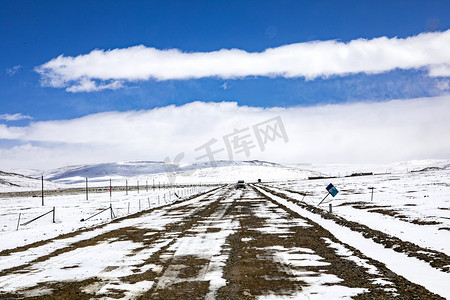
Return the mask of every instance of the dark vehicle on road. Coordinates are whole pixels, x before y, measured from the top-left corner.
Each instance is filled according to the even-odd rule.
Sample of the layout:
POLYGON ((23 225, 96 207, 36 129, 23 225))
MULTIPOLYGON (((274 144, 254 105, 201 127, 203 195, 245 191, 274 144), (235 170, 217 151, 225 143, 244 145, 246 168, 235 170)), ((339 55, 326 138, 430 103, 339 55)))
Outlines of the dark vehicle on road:
POLYGON ((236 189, 245 188, 245 185, 244 180, 238 180, 237 184, 236 185, 236 189))

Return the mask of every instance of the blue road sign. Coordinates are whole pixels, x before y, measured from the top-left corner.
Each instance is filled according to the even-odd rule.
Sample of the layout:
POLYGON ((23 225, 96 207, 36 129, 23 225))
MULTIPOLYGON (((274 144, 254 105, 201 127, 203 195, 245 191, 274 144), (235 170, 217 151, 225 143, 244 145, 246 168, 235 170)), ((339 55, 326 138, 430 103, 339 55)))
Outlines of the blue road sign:
POLYGON ((338 194, 338 190, 333 186, 334 185, 330 183, 326 188, 327 191, 334 197, 338 194))

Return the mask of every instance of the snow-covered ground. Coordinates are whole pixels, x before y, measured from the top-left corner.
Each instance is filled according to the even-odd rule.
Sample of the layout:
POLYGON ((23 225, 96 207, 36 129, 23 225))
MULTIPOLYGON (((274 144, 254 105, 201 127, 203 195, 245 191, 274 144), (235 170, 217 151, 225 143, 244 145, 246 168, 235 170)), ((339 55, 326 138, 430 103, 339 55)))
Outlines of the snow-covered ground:
MULTIPOLYGON (((42 188, 42 182, 41 178, 34 178, 17 173, 3 172, 0 169, 0 192, 9 192, 26 191, 41 190, 42 188)), ((44 188, 53 190, 67 188, 71 187, 64 184, 44 180, 44 188)))
POLYGON ((165 205, 174 201, 188 197, 209 190, 211 186, 194 186, 190 187, 168 189, 160 188, 136 191, 123 191, 110 193, 90 193, 87 200, 85 194, 45 196, 43 207, 41 197, 28 197, 0 198, 0 251, 17 247, 53 237, 76 230, 90 227, 111 221, 111 211, 107 210, 86 221, 81 221, 111 206, 115 217, 123 217, 140 211, 165 205), (27 225, 20 225, 54 209, 55 207, 55 223, 53 223, 53 212, 27 225))
MULTIPOLYGON (((58 255, 42 263, 34 264, 34 271, 25 275, 16 275, 0 277, 0 291, 15 291, 16 289, 34 285, 42 282, 58 280, 81 280, 95 276, 111 282, 101 286, 102 290, 94 285, 85 288, 88 293, 104 293, 120 284, 121 289, 127 290, 129 296, 152 287, 152 282, 142 281, 136 284, 121 283, 118 277, 136 274, 136 266, 168 244, 172 237, 163 237, 149 248, 143 248, 141 243, 135 243, 129 240, 120 241, 116 235, 100 242, 89 246, 82 246, 78 249, 58 255), (116 267, 105 271, 105 266, 112 266, 116 267)), ((89 243, 93 239, 108 233, 130 227, 148 230, 147 236, 151 237, 154 230, 160 230, 168 224, 182 220, 183 214, 168 213, 168 209, 162 208, 161 209, 146 213, 142 217, 125 219, 115 223, 111 223, 91 231, 87 231, 61 239, 56 239, 40 245, 14 253, 1 259, 0 271, 26 264, 40 257, 50 255, 57 251, 78 243, 89 243)), ((170 205, 171 210, 188 206, 195 211, 196 204, 208 196, 200 196, 192 200, 170 205)), ((139 272, 144 272, 150 269, 158 270, 158 266, 150 264, 142 268, 139 272)), ((41 290, 37 288, 32 295, 40 295, 49 293, 49 290, 41 290)), ((34 233, 42 233, 45 229, 51 230, 43 226, 38 229, 34 229, 34 233)), ((100 220, 96 220, 90 225, 98 224, 100 220)), ((207 201, 216 200, 212 198, 207 201)))
MULTIPOLYGON (((90 169, 90 186, 106 186, 104 179, 113 177, 113 186, 124 185, 135 186, 138 180, 142 189, 101 193, 90 193, 87 201, 85 193, 47 196, 43 207, 40 197, 0 197, 0 251, 5 253, 0 259, 0 271, 6 274, 0 278, 0 292, 11 293, 20 290, 23 296, 49 295, 54 292, 53 283, 80 282, 79 292, 99 297, 131 299, 151 291, 164 298, 165 293, 176 294, 179 287, 198 286, 197 293, 204 293, 205 299, 232 297, 237 289, 243 296, 255 296, 259 299, 298 299, 349 298, 359 295, 407 297, 410 288, 427 298, 427 290, 444 297, 450 297, 447 286, 450 276, 450 261, 444 265, 450 254, 450 175, 449 161, 413 161, 386 166, 312 165, 302 164, 288 167, 264 162, 222 163, 216 167, 195 165, 176 173, 177 180, 188 182, 235 182, 240 179, 252 182, 263 179, 256 189, 235 190, 231 185, 225 187, 198 185, 166 189, 167 173, 132 172, 131 163, 126 164, 127 173, 101 171, 99 166, 90 169), (417 250, 389 247, 369 235, 367 229, 396 238, 397 242, 417 246, 425 258, 416 256, 417 250), (359 231, 321 214, 328 209, 332 203, 332 215, 366 227, 359 231), (339 191, 336 197, 328 196, 320 206, 324 211, 312 211, 327 194, 326 187, 331 182, 339 191), (29 225, 23 224, 54 208, 56 220, 52 223, 52 212, 29 225), (145 210, 142 215, 111 222, 111 210, 117 219, 145 210), (434 266, 429 254, 441 256, 440 264, 434 266), (332 178, 308 180, 310 176, 327 176, 332 178), (366 176, 349 176, 356 173, 374 173, 366 176), (190 200, 174 202, 197 195, 190 200), (240 283, 229 289, 230 283, 240 283), (115 294, 118 286, 123 292, 115 294), (66 233, 74 234, 55 238, 66 233), (241 290, 246 285, 254 287, 241 290), (94 218, 82 221, 98 213, 94 218), (26 248, 9 250, 19 246, 26 248)), ((72 170, 58 173, 55 185, 84 187, 83 169, 72 170)), ((29 178, 9 174, 4 176, 17 176, 26 182, 29 178)))
MULTIPOLYGON (((328 197, 322 206, 332 203, 334 213, 344 217, 416 244, 450 254, 450 243, 448 243, 450 232, 450 160, 426 160, 405 162, 389 165, 326 165, 300 164, 288 167, 277 164, 257 161, 245 162, 217 162, 217 166, 213 167, 206 163, 187 164, 176 173, 176 183, 235 182, 238 178, 251 182, 261 178, 263 182, 271 181, 270 186, 281 188, 289 196, 313 205, 318 204, 327 193, 325 188, 331 181, 340 191, 336 198, 328 197), (304 180, 310 176, 322 176, 342 176, 338 178, 312 180, 304 180), (370 172, 381 175, 344 177, 359 172, 370 172), (370 187, 374 187, 374 194, 372 199, 370 187), (306 197, 295 192, 307 193, 306 197), (410 172, 424 169, 422 172, 410 172)), ((39 197, 0 198, 0 234, 16 231, 19 214, 21 214, 21 223, 50 210, 55 206, 58 234, 78 227, 71 224, 102 208, 109 207, 110 201, 119 216, 128 211, 128 203, 130 203, 130 212, 137 211, 140 199, 141 209, 156 204, 159 196, 162 203, 164 196, 174 200, 173 191, 153 187, 169 185, 167 174, 163 163, 151 162, 128 162, 126 163, 103 164, 68 167, 46 172, 43 176, 54 181, 44 181, 45 189, 61 189, 69 187, 84 187, 86 175, 89 179, 89 187, 102 186, 109 186, 109 178, 113 178, 113 186, 128 186, 135 189, 127 194, 123 191, 113 193, 113 197, 109 198, 109 193, 91 193, 88 202, 84 194, 59 196, 46 196, 44 208, 39 197), (140 184, 140 194, 135 190, 138 183, 140 184), (145 191, 149 187, 149 192, 145 191)), ((41 189, 41 181, 11 173, 0 173, 0 179, 7 180, 15 185, 0 186, 0 191, 37 190, 41 189)), ((30 242, 34 235, 26 236, 29 231, 26 227, 19 226, 25 242, 30 242)), ((46 222, 51 219, 51 215, 44 217, 35 224, 46 222)), ((97 218, 107 218, 106 212, 97 218)), ((31 223, 28 227, 35 228, 31 223)))
POLYGON ((420 246, 443 252, 450 256, 450 169, 417 172, 408 172, 380 175, 337 178, 301 181, 295 181, 274 183, 270 186, 282 188, 289 197, 305 202, 312 205, 317 205, 327 194, 326 187, 331 182, 339 191, 336 197, 328 196, 320 206, 326 208, 331 202, 333 213, 343 217, 348 220, 355 221, 359 223, 411 242, 420 246), (297 191, 308 195, 305 196, 297 193, 297 191), (373 197, 371 187, 374 188, 373 197))
POLYGON ((172 298, 233 299, 249 298, 262 299, 346 299, 356 296, 376 298, 396 297, 430 296, 428 290, 448 297, 446 284, 450 275, 431 267, 426 263, 390 249, 386 249, 361 235, 320 216, 300 208, 294 203, 257 189, 269 196, 268 200, 250 188, 237 190, 230 186, 217 189, 189 200, 170 204, 134 217, 127 218, 86 231, 79 232, 15 250, 0 259, 0 294, 9 297, 12 293, 26 297, 61 295, 67 297, 75 292, 86 297, 133 299, 138 297, 151 298, 172 298), (395 273, 407 277, 407 281, 395 273))
MULTIPOLYGON (((396 251, 395 249, 388 249, 360 233, 339 225, 332 220, 325 219, 320 216, 302 208, 295 204, 285 199, 260 190, 263 193, 269 196, 282 205, 315 222, 328 230, 338 239, 342 242, 354 247, 366 255, 385 264, 391 270, 396 273, 417 284, 424 286, 431 291, 447 298, 450 297, 450 293, 448 287, 448 283, 450 280, 450 273, 435 269, 425 262, 396 251)), ((446 239, 442 242, 448 246, 450 236, 447 234, 440 237, 446 239)), ((409 234, 414 235, 420 235, 420 233, 414 232, 414 228, 411 228, 409 234)), ((339 246, 335 248, 339 249, 339 246)))

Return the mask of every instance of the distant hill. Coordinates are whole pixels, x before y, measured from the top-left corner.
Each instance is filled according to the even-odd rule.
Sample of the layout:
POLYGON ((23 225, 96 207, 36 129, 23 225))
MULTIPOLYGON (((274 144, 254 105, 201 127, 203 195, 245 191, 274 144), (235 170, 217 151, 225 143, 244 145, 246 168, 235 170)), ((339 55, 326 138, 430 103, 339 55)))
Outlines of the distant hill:
MULTIPOLYGON (((133 180, 145 180, 150 181, 153 185, 153 180, 157 182, 169 182, 170 180, 180 183, 215 182, 233 182, 241 178, 244 180, 256 180, 262 178, 269 180, 305 179, 312 174, 318 174, 318 172, 305 170, 295 167, 290 167, 270 162, 253 160, 255 161, 216 161, 214 165, 209 162, 202 162, 186 164, 181 166, 173 165, 155 161, 135 161, 111 163, 92 164, 69 166, 52 170, 46 171, 42 173, 45 179, 50 181, 71 184, 84 182, 86 177, 91 182, 105 182, 111 178, 115 181, 128 179, 133 180)), ((34 176, 41 176, 34 172, 34 176)))
MULTIPOLYGON (((15 173, 6 172, 0 171, 0 192, 11 192, 33 190, 40 190, 42 186, 42 182, 41 179, 34 178, 27 176, 15 173)), ((44 182, 44 187, 47 189, 56 189, 66 187, 62 184, 54 183, 46 180, 44 182)))
POLYGON ((146 185, 175 183, 180 184, 203 183, 232 183, 242 179, 248 182, 254 182, 260 179, 264 181, 280 181, 306 179, 309 177, 326 176, 340 177, 358 172, 371 172, 375 173, 392 172, 428 171, 446 169, 450 168, 450 160, 419 160, 403 162, 386 165, 358 165, 336 164, 312 164, 306 163, 287 165, 264 161, 254 160, 250 161, 216 161, 214 165, 209 162, 200 162, 185 164, 179 166, 158 161, 133 161, 77 165, 64 167, 46 171, 28 170, 17 171, 28 175, 26 176, 15 173, 0 172, 0 191, 36 190, 40 189, 40 177, 44 175, 46 189, 55 189, 65 187, 69 184, 73 186, 84 186, 85 179, 88 178, 90 186, 105 186, 109 184, 111 178, 114 185, 124 185, 127 179, 129 185, 146 185))

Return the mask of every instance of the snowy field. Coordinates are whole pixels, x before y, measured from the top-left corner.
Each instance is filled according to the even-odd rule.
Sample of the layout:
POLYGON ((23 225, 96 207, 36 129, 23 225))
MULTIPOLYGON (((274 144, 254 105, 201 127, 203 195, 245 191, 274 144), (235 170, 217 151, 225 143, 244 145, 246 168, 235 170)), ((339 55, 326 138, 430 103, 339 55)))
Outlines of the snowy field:
MULTIPOLYGON (((213 180, 218 179, 212 175, 230 173, 226 176, 252 181, 258 174, 258 170, 271 171, 271 181, 263 179, 261 183, 248 184, 245 189, 236 190, 234 185, 194 186, 173 189, 155 188, 126 191, 89 194, 89 201, 84 193, 48 196, 43 207, 39 197, 0 198, 1 247, 0 252, 0 298, 67 299, 73 298, 134 299, 386 299, 398 297, 402 299, 435 299, 450 298, 450 190, 448 161, 422 161, 386 166, 315 166, 279 167, 267 164, 258 166, 226 165, 216 169, 202 168, 194 172, 213 180), (31 224, 17 226, 20 213, 20 225, 54 208, 56 223, 52 223, 52 212, 31 224), (319 203, 327 194, 325 188, 331 182, 340 192, 333 198, 330 194, 319 207, 319 203), (308 180, 308 176, 327 176, 332 178, 308 180), (376 175, 348 176, 364 172, 376 175), (80 221, 97 213, 98 215, 86 221, 80 221), (291 178, 280 180, 288 172, 291 178)), ((136 175, 131 182, 146 176, 136 175)))
POLYGON ((320 206, 325 209, 329 209, 329 204, 332 204, 332 210, 334 214, 341 216, 348 220, 354 221, 424 247, 450 254, 450 170, 429 171, 401 173, 367 176, 336 178, 268 184, 269 186, 281 189, 283 193, 294 199, 313 205, 318 205, 328 193, 325 189, 330 182, 340 191, 335 198, 329 195, 320 206))
POLYGON ((0 238, 2 242, 0 246, 0 251, 17 247, 77 230, 94 226, 111 221, 111 211, 107 210, 88 220, 80 221, 112 206, 114 218, 119 218, 145 210, 162 206, 180 199, 186 198, 198 193, 206 191, 212 187, 200 186, 193 186, 184 188, 151 188, 146 191, 145 187, 139 192, 135 191, 124 191, 108 193, 90 193, 86 200, 86 194, 45 196, 43 207, 41 197, 28 197, 0 198, 0 238), (53 223, 53 212, 27 225, 20 225, 54 209, 55 207, 55 223, 53 223))

